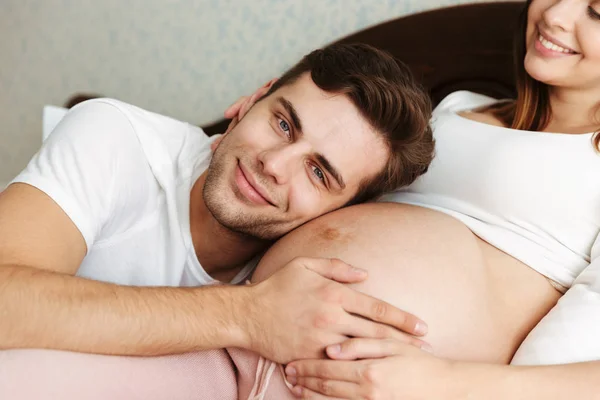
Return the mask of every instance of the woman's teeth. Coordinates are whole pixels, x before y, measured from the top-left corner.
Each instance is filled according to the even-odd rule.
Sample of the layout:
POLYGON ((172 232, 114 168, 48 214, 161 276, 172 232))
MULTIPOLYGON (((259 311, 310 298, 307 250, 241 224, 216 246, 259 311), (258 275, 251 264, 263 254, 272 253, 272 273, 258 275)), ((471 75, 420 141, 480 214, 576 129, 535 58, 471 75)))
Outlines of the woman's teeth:
POLYGON ((557 45, 547 40, 541 35, 539 35, 538 39, 544 47, 553 51, 560 52, 567 54, 575 54, 575 52, 557 45))

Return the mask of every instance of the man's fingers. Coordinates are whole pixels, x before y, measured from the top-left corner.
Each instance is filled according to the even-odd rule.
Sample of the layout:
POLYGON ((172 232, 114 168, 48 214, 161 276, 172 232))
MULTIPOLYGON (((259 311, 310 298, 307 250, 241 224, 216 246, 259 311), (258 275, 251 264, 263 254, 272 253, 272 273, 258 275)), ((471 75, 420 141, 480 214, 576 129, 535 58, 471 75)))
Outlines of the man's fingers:
POLYGON ((292 392, 296 395, 300 395, 300 398, 307 399, 353 399, 358 397, 360 387, 357 383, 332 380, 326 380, 318 378, 309 377, 305 378, 302 377, 298 379, 298 383, 292 392))
POLYGON ((303 377, 312 377, 327 380, 336 380, 340 381, 353 382, 357 383, 362 381, 365 368, 365 363, 354 361, 322 360, 299 360, 288 364, 285 369, 287 379, 292 382, 303 377))
POLYGON ((316 258, 299 258, 298 261, 307 268, 317 273, 326 278, 342 283, 355 283, 363 281, 367 278, 367 273, 365 270, 351 266, 338 259, 316 258))
POLYGON ((336 357, 331 358, 350 360, 360 358, 378 358, 393 355, 390 351, 398 351, 398 344, 402 343, 419 348, 423 348, 430 345, 421 340, 387 325, 371 321, 360 317, 352 316, 348 316, 345 329, 341 332, 346 336, 357 338, 342 343, 342 353, 336 357))
POLYGON ((385 302, 359 292, 352 290, 350 295, 345 298, 343 306, 346 311, 350 313, 356 314, 365 318, 391 326, 405 332, 413 335, 422 336, 427 333, 427 327, 426 323, 410 313, 405 312, 385 302))
POLYGON ((421 341, 421 346, 414 343, 409 343, 393 339, 375 339, 353 338, 347 340, 340 344, 333 345, 326 347, 326 353, 330 358, 338 360, 351 360, 371 358, 381 358, 390 356, 401 355, 406 350, 409 345, 431 353, 432 349, 430 345, 421 341))

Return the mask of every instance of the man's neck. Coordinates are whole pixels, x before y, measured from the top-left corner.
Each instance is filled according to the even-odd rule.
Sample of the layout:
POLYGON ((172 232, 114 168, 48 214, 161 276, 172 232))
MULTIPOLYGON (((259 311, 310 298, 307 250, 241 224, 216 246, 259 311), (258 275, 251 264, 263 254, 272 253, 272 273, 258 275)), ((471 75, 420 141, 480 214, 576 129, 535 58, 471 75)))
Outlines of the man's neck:
POLYGON ((234 278, 226 271, 231 269, 233 276, 254 256, 268 247, 272 243, 231 231, 218 222, 207 208, 203 198, 203 189, 206 176, 205 171, 194 184, 190 196, 190 227, 193 245, 198 259, 204 270, 214 277, 221 277, 234 278))

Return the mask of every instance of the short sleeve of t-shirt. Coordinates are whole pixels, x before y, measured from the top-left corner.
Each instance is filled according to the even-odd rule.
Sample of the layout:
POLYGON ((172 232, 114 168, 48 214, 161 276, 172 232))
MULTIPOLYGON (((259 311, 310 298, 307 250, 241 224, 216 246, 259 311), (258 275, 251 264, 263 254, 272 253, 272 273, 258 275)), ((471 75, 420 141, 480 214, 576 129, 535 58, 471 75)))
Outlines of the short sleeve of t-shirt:
MULTIPOLYGON (((34 186, 48 195, 60 206, 78 228, 86 242, 88 251, 98 238, 103 228, 113 214, 113 209, 118 205, 132 208, 135 212, 136 201, 149 195, 142 190, 132 190, 132 187, 140 188, 135 184, 151 175, 149 166, 134 130, 128 118, 114 105, 101 100, 86 101, 75 107, 64 117, 27 166, 12 182, 21 182, 34 186)), ((128 211, 121 209, 118 214, 128 211)))

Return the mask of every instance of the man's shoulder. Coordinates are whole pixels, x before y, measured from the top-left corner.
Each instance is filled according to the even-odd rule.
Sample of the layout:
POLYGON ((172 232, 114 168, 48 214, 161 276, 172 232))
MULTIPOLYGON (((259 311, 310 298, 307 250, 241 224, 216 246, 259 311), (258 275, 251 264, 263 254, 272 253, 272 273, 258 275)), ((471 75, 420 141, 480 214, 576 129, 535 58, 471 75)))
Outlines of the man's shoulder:
POLYGON ((83 109, 89 112, 100 113, 106 117, 110 118, 111 116, 115 117, 118 115, 124 116, 134 130, 144 129, 149 129, 155 132, 167 132, 174 134, 181 132, 186 133, 189 129, 189 124, 185 122, 172 117, 160 114, 123 101, 111 98, 98 98, 85 101, 73 107, 72 112, 83 109))
POLYGON ((145 154, 150 164, 166 166, 183 163, 193 163, 198 157, 205 158, 210 156, 209 148, 211 140, 200 128, 183 121, 164 115, 112 98, 99 98, 82 102, 72 109, 74 113, 78 107, 89 114, 101 113, 103 118, 120 122, 118 127, 119 131, 128 131, 134 134, 145 154))

